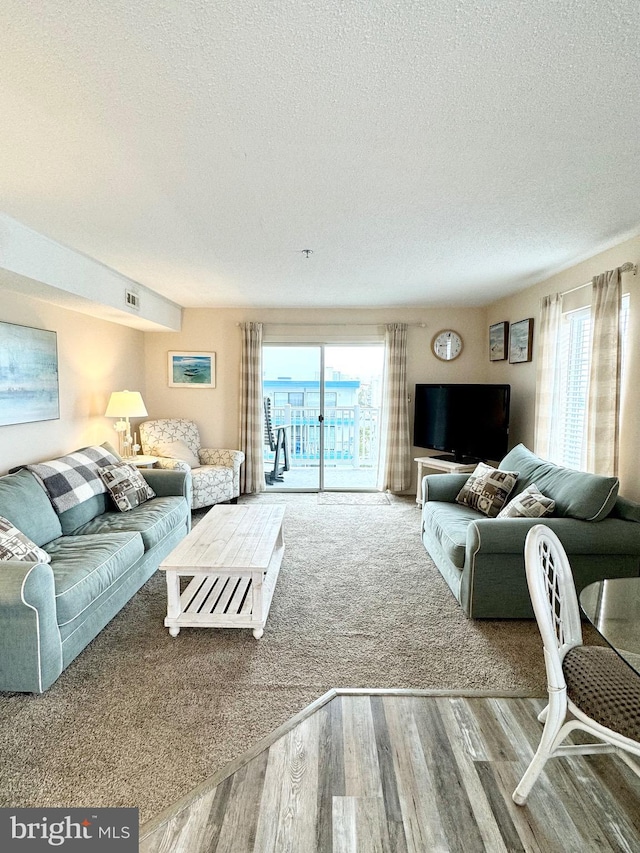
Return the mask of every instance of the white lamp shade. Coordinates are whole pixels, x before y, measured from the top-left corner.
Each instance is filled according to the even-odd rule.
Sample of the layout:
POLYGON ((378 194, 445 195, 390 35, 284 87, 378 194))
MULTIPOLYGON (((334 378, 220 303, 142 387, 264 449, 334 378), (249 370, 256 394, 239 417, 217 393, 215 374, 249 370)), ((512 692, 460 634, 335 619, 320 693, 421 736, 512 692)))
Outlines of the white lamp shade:
POLYGON ((108 405, 105 414, 106 417, 113 417, 122 418, 147 416, 147 411, 140 392, 125 390, 111 393, 108 405))

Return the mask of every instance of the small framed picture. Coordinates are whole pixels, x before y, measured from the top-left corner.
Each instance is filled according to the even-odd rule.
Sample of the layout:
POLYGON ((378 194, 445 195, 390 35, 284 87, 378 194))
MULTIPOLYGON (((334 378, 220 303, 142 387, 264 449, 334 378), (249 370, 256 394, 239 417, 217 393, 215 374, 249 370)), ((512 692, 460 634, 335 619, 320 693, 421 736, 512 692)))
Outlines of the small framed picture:
POLYGON ((533 324, 533 318, 529 318, 511 324, 509 336, 509 363, 515 363, 530 362, 532 358, 533 324))
POLYGON ((215 352, 181 352, 169 351, 168 356, 168 387, 215 388, 215 352))
POLYGON ((490 361, 501 361, 507 359, 507 347, 509 323, 505 321, 490 325, 489 337, 490 361))

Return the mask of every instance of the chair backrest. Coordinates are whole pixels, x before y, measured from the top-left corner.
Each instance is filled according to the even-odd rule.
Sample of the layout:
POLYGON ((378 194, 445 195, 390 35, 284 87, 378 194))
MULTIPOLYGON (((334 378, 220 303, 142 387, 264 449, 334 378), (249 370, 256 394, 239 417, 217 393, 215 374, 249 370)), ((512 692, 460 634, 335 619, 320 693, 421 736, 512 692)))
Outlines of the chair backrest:
POLYGON ((275 451, 277 446, 275 433, 273 427, 271 411, 271 401, 269 397, 264 397, 264 434, 265 444, 268 445, 271 451, 275 451))
POLYGON ((182 439, 197 457, 201 446, 199 433, 196 423, 190 420, 177 418, 171 419, 163 419, 151 420, 141 423, 139 428, 142 448, 144 454, 157 455, 157 449, 160 445, 182 439))
POLYGON ((565 688, 566 684, 562 670, 562 659, 571 648, 582 644, 582 634, 578 601, 571 568, 565 550, 556 534, 547 525, 537 524, 530 529, 525 542, 525 558, 526 576, 533 608, 544 645, 545 663, 549 687, 560 690, 565 688))

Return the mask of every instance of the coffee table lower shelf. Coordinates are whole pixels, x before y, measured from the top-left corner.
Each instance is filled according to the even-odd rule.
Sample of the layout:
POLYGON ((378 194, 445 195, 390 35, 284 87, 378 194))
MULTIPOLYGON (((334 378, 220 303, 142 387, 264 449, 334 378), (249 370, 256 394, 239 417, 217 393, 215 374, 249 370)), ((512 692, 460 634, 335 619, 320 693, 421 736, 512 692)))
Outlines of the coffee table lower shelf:
POLYGON ((204 572, 186 569, 176 570, 166 569, 168 597, 167 616, 163 622, 172 636, 176 637, 182 627, 212 627, 252 629, 255 638, 260 639, 263 635, 284 551, 284 544, 274 550, 267 572, 234 569, 229 571, 204 572), (192 581, 180 592, 180 576, 190 576, 192 581))

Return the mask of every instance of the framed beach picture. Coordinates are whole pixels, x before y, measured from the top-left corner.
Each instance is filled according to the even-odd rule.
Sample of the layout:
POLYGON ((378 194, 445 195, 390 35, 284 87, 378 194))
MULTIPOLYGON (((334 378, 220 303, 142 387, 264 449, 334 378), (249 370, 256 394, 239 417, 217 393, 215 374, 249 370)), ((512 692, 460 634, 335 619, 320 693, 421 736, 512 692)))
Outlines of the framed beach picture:
POLYGON ((515 363, 528 362, 532 360, 533 322, 533 318, 529 318, 511 324, 509 336, 509 363, 515 363))
POLYGON ((0 425, 6 425, 58 419, 60 417, 57 342, 57 332, 4 322, 0 322, 0 425))
POLYGON ((215 388, 215 352, 181 352, 169 351, 168 356, 168 387, 215 388))
POLYGON ((500 361, 507 359, 507 347, 509 323, 505 321, 490 325, 489 337, 490 361, 500 361))

